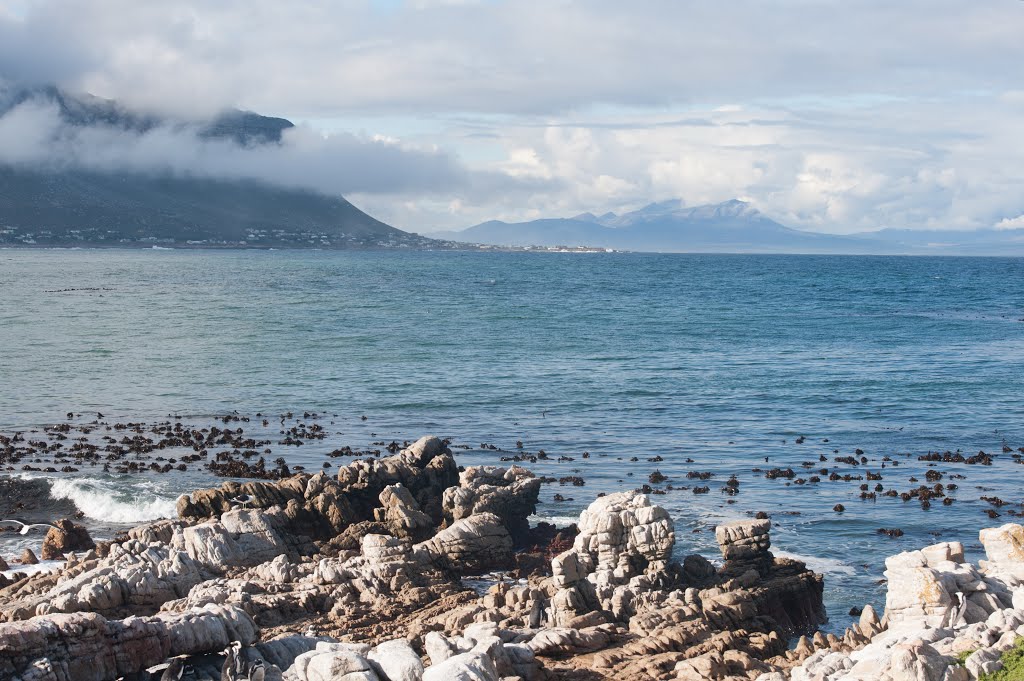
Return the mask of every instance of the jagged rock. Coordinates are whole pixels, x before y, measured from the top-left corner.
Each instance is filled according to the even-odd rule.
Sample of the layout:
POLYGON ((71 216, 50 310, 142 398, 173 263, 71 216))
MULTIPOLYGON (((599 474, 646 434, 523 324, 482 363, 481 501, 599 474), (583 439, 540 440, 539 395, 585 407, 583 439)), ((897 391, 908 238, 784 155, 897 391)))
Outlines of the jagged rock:
POLYGON ((496 515, 489 513, 481 513, 457 521, 452 525, 439 532, 432 538, 415 546, 414 550, 428 555, 433 563, 454 572, 466 574, 476 574, 493 569, 506 568, 511 565, 513 542, 502 520, 496 515))
POLYGON ((30 548, 25 548, 21 555, 20 562, 24 565, 34 565, 39 563, 39 560, 34 552, 30 548))
POLYGON ((58 560, 63 558, 64 554, 75 551, 85 551, 95 548, 95 544, 85 527, 75 524, 68 519, 60 519, 55 522, 53 527, 49 529, 43 541, 41 555, 44 560, 58 560))
POLYGON ((381 507, 374 510, 374 516, 377 521, 387 525, 395 536, 419 541, 429 537, 433 532, 433 522, 427 514, 421 511, 419 505, 408 490, 400 484, 386 486, 379 496, 381 507))
POLYGON ((57 681, 104 681, 138 673, 171 657, 221 651, 234 640, 250 646, 256 639, 256 628, 251 619, 239 609, 210 606, 204 609, 175 615, 160 615, 153 617, 133 617, 123 620, 108 620, 94 613, 55 614, 19 622, 0 624, 0 679, 30 678, 42 668, 48 669, 51 675, 37 677, 57 681))
POLYGON ((731 574, 740 575, 752 568, 763 576, 772 565, 774 558, 769 550, 771 520, 756 520, 742 520, 725 523, 716 527, 716 538, 725 562, 724 571, 731 574))
POLYGON ((260 510, 235 509, 222 514, 219 521, 212 521, 176 529, 170 544, 174 548, 187 552, 193 559, 213 569, 221 569, 234 566, 254 566, 272 559, 286 551, 286 544, 273 526, 267 513, 260 510))
POLYGON ((395 456, 354 461, 338 470, 338 482, 361 520, 370 519, 380 494, 387 486, 400 483, 410 492, 422 510, 438 525, 442 520, 441 500, 446 489, 458 484, 459 475, 457 465, 442 441, 432 436, 424 436, 395 456))
POLYGON ((68 571, 59 583, 50 578, 42 582, 45 586, 41 590, 4 604, 0 610, 7 619, 27 619, 32 616, 52 613, 93 612, 116 615, 124 610, 143 613, 154 612, 165 602, 185 595, 194 586, 206 577, 201 567, 184 552, 154 545, 149 547, 130 540, 120 544, 112 545, 110 553, 106 558, 87 561, 68 571))
POLYGON ((541 482, 533 473, 521 467, 513 465, 509 468, 490 466, 468 467, 460 476, 460 485, 445 490, 442 504, 445 520, 449 524, 476 514, 491 513, 502 519, 515 544, 522 547, 529 534, 529 517, 536 512, 541 482))
POLYGON ((635 591, 648 589, 657 581, 667 579, 667 570, 674 541, 674 531, 671 519, 663 508, 651 504, 647 495, 625 492, 599 498, 581 514, 578 534, 571 549, 552 559, 553 584, 561 590, 552 598, 552 619, 557 626, 565 625, 577 616, 598 609, 607 610, 622 618, 632 614, 635 591))
POLYGON ((352 524, 373 519, 373 510, 379 506, 379 496, 388 485, 400 484, 410 492, 422 511, 427 514, 435 525, 442 521, 441 502, 444 490, 458 483, 458 470, 453 458, 439 439, 428 435, 396 455, 379 459, 357 460, 339 469, 336 481, 322 472, 312 475, 296 475, 277 482, 255 481, 225 483, 219 488, 198 490, 180 498, 177 505, 178 516, 186 520, 216 519, 239 506, 252 510, 280 508, 279 532, 287 542, 293 537, 301 543, 302 538, 327 539, 337 535, 352 524), (243 496, 248 497, 244 504, 236 500, 243 496))

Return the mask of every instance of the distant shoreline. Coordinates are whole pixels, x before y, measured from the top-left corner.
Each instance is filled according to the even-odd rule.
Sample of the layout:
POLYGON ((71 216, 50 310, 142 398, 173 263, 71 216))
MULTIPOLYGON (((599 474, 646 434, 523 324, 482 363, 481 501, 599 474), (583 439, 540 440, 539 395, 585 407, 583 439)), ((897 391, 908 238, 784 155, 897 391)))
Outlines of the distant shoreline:
POLYGON ((219 251, 358 252, 484 253, 597 254, 738 256, 802 256, 856 258, 965 258, 1015 260, 1024 259, 1024 254, 919 252, 909 253, 849 253, 782 251, 639 251, 593 247, 533 247, 501 246, 481 244, 461 244, 456 247, 393 247, 379 246, 335 248, 330 247, 272 246, 255 245, 175 244, 166 246, 154 244, 93 244, 71 245, 7 243, 0 245, 0 251, 44 251, 48 250, 79 251, 92 250, 151 251, 219 251))

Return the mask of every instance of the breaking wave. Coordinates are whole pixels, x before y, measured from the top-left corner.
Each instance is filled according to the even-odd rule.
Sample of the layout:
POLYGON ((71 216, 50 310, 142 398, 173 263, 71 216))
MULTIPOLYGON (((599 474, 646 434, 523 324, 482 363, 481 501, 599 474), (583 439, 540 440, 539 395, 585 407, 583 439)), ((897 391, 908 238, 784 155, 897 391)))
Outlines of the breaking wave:
POLYGON ((151 490, 139 489, 132 490, 116 489, 110 483, 84 478, 61 478, 51 480, 51 496, 55 499, 65 499, 70 501, 89 518, 100 521, 128 524, 144 522, 176 516, 176 499, 161 495, 151 490))

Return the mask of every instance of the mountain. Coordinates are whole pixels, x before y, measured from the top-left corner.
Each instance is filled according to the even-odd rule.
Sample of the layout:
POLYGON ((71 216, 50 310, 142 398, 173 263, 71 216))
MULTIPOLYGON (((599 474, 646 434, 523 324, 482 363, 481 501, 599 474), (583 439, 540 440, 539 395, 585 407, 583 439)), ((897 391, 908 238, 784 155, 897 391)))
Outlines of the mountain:
MULTIPOLYGON (((433 248, 451 245, 402 231, 372 218, 341 197, 247 180, 214 179, 165 173, 109 172, 65 167, 0 164, 0 245, 167 245, 356 248, 433 248)), ((283 132, 294 125, 290 121, 243 111, 227 111, 207 121, 182 121, 131 111, 112 101, 86 95, 73 95, 52 86, 10 87, 0 90, 0 117, 29 100, 54 106, 63 124, 77 129, 97 125, 141 134, 161 125, 190 130, 200 138, 228 140, 242 146, 281 144, 283 132)))
POLYGON ((473 243, 508 246, 585 246, 637 251, 661 252, 800 253, 841 254, 982 255, 1024 255, 1024 230, 981 229, 974 231, 912 230, 887 229, 848 235, 832 235, 792 229, 770 219, 745 202, 738 200, 687 208, 677 199, 650 204, 638 210, 622 214, 608 213, 600 216, 587 212, 568 218, 548 218, 519 223, 488 221, 461 231, 436 233, 435 236, 473 243))
POLYGON ((446 237, 475 243, 516 246, 588 246, 637 251, 670 252, 757 252, 822 253, 844 252, 866 246, 861 238, 820 234, 791 229, 768 218, 744 201, 732 200, 723 203, 686 208, 679 199, 651 204, 638 210, 620 215, 608 213, 598 217, 590 212, 564 219, 542 219, 524 223, 486 222, 459 232, 444 233, 446 237))

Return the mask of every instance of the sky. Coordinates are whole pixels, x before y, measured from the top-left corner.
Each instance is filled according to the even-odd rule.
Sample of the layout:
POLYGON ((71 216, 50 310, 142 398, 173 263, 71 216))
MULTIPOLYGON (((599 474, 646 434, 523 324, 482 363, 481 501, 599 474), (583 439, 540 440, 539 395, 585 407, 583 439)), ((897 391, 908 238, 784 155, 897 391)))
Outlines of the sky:
POLYGON ((630 0, 395 0, 155 2, 139 0, 0 0, 0 79, 6 83, 50 83, 185 120, 199 120, 231 106, 297 122, 278 149, 244 149, 195 139, 178 128, 127 136, 113 130, 67 131, 44 104, 29 102, 0 118, 0 162, 64 163, 252 177, 342 194, 366 211, 400 228, 421 232, 462 228, 490 219, 517 220, 628 210, 673 197, 693 206, 740 198, 787 226, 844 234, 881 229, 1024 229, 1024 3, 1020 0, 630 0))

